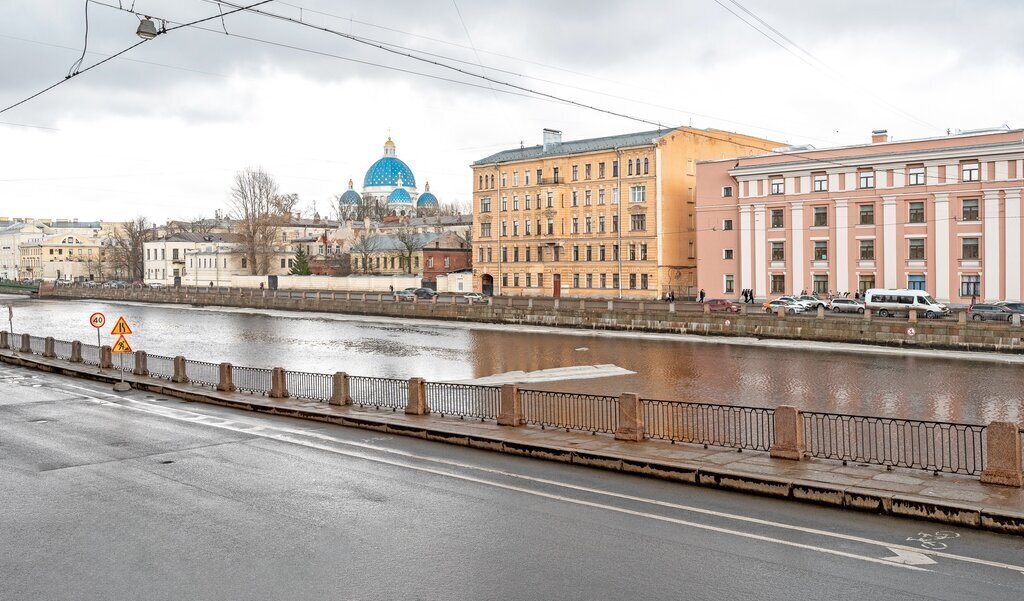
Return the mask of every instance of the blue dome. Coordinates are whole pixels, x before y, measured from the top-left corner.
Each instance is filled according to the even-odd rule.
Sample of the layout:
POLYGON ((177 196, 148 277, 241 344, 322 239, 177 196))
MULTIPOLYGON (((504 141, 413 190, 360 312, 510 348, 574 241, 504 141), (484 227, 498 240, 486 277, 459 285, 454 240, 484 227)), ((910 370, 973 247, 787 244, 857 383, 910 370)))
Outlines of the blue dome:
POLYGON ((438 200, 434 194, 428 191, 426 191, 420 195, 417 200, 417 207, 434 206, 438 206, 438 200))
POLYGON ((397 186, 399 175, 401 178, 401 185, 415 187, 416 185, 414 176, 410 168, 401 160, 393 156, 385 156, 374 163, 367 171, 364 180, 363 188, 374 186, 397 186))
POLYGON ((387 203, 411 203, 412 199, 409 193, 403 188, 395 188, 389 195, 387 199, 387 203))
POLYGON ((340 204, 345 205, 357 205, 361 204, 362 199, 358 193, 351 189, 342 194, 339 200, 340 204))

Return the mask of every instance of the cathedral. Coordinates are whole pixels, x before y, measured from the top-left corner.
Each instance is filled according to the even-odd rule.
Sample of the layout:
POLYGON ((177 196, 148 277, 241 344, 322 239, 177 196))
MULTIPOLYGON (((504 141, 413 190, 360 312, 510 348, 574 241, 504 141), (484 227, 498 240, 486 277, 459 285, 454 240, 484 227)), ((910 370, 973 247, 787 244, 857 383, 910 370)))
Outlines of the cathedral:
POLYGON ((379 206, 385 206, 388 215, 403 216, 410 216, 438 210, 438 198, 430 192, 429 181, 425 184, 423 192, 418 192, 415 177, 408 165, 396 156, 396 146, 389 136, 384 145, 384 155, 370 166, 365 175, 361 194, 355 191, 353 181, 349 179, 348 188, 339 198, 341 215, 349 218, 357 216, 364 202, 364 198, 379 206))

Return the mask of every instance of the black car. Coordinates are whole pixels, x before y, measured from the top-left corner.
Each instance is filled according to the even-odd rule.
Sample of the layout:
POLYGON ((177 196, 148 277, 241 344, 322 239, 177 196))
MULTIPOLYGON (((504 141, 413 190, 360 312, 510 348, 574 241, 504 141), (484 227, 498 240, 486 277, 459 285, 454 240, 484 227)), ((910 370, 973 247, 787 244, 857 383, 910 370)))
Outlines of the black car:
POLYGON ((1004 306, 988 304, 975 304, 968 308, 968 315, 972 320, 983 321, 1007 321, 1011 319, 1012 311, 1004 306))
POLYGON ((437 296, 437 292, 431 289, 427 288, 419 288, 414 291, 414 293, 417 297, 423 299, 429 299, 435 296, 437 296))

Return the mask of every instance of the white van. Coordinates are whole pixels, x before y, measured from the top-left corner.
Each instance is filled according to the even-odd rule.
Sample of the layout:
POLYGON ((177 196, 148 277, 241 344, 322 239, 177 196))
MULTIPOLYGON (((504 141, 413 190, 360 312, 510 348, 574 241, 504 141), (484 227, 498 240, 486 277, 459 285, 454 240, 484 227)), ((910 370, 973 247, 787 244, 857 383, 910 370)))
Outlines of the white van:
POLYGON ((882 317, 897 314, 907 314, 911 309, 915 309, 921 317, 936 318, 950 313, 949 307, 939 303, 926 292, 922 290, 904 289, 868 289, 865 294, 865 304, 868 309, 882 317))

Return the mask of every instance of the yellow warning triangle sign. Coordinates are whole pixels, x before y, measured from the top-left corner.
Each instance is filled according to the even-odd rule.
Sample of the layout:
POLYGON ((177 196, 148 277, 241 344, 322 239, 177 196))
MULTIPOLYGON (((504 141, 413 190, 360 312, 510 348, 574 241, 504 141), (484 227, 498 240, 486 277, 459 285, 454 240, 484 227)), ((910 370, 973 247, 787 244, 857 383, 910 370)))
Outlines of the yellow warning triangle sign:
POLYGON ((118 339, 112 347, 110 351, 114 354, 133 353, 132 349, 126 338, 121 334, 118 339))
POLYGON ((133 333, 123 316, 120 316, 117 321, 110 334, 119 336, 133 333))

